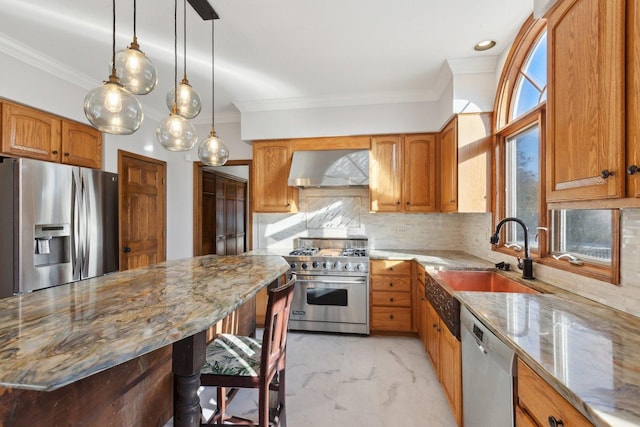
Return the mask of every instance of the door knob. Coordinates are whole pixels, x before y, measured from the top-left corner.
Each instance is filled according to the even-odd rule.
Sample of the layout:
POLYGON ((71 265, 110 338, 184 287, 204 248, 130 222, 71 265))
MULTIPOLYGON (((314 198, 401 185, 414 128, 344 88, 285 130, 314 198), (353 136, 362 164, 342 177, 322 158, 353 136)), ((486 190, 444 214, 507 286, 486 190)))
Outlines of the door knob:
POLYGON ((131 252, 131 248, 129 247, 124 247, 123 251, 124 253, 128 253, 131 252))

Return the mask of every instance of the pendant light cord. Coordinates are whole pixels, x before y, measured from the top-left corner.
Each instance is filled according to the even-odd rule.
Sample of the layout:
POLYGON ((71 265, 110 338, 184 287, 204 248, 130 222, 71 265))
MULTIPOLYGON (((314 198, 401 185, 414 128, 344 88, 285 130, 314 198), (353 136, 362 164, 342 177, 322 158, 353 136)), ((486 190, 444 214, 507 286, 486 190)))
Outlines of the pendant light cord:
POLYGON ((186 0, 183 0, 183 39, 184 51, 183 56, 184 64, 183 62, 184 77, 182 77, 186 80, 187 79, 186 58, 186 43, 187 45, 186 39, 187 35, 186 26, 186 0))
POLYGON ((175 114, 177 106, 177 48, 177 0, 174 0, 174 104, 173 108, 175 114))
POLYGON ((212 86, 211 90, 212 100, 212 130, 214 129, 214 125, 215 109, 214 104, 215 96, 214 98, 215 92, 214 77, 215 73, 214 69, 215 69, 214 65, 215 59, 214 50, 215 42, 214 29, 215 19, 212 19, 212 45, 211 43, 212 49, 212 57, 211 61, 212 67, 212 77, 211 82, 212 86))
POLYGON ((136 21, 137 21, 136 17, 137 13, 137 9, 136 5, 137 1, 135 0, 134 0, 133 5, 133 37, 135 41, 137 39, 136 34, 136 21))
POLYGON ((116 17, 115 6, 116 8, 115 0, 113 0, 112 3, 112 58, 112 75, 116 77, 115 56, 115 48, 116 38, 115 34, 116 28, 116 17))

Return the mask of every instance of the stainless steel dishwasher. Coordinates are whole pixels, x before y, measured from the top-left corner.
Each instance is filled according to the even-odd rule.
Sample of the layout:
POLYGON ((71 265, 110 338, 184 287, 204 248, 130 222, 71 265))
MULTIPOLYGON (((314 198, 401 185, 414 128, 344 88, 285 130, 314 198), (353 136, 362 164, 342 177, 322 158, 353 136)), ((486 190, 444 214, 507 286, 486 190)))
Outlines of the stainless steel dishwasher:
POLYGON ((514 427, 514 411, 513 378, 516 372, 514 352, 500 340, 473 315, 466 307, 462 307, 460 316, 461 324, 463 401, 463 418, 465 427, 514 427))

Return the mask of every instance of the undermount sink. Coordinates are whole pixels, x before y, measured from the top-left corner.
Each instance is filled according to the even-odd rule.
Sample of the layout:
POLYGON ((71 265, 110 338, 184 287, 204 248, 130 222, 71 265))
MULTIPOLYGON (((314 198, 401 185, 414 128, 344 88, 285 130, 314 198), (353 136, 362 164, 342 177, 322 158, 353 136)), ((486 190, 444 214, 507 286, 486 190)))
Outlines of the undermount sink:
POLYGON ((437 272, 437 277, 454 290, 461 291, 494 292, 523 293, 540 293, 529 287, 500 274, 492 271, 473 271, 451 270, 443 270, 437 272))

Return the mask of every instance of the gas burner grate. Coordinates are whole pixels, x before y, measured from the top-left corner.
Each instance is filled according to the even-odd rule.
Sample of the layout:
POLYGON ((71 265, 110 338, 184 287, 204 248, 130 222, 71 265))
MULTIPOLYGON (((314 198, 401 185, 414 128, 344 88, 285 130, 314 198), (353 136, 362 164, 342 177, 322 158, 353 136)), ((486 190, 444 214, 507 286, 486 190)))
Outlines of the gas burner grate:
POLYGON ((289 255, 294 256, 312 256, 318 253, 318 248, 308 248, 304 247, 306 248, 297 248, 290 252, 289 255))
POLYGON ((353 257, 366 257, 368 256, 367 249, 365 248, 347 248, 342 251, 342 256, 353 257))

